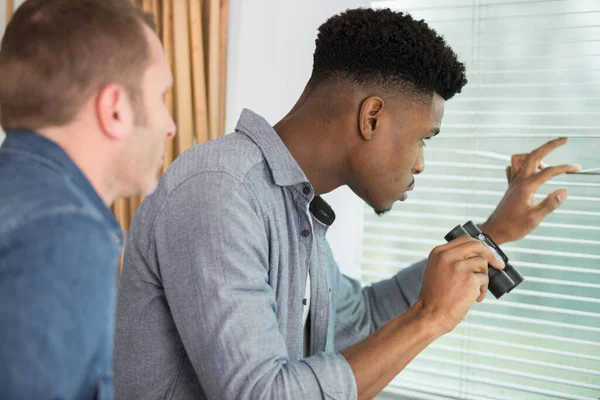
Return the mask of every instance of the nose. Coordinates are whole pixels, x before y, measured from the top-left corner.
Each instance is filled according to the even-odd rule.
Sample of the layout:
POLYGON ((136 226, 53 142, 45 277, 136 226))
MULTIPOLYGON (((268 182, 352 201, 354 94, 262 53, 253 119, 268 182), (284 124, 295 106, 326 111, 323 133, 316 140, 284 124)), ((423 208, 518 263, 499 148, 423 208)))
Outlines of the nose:
POLYGON ((422 147, 419 150, 419 151, 418 155, 412 168, 412 171, 413 175, 417 175, 422 173, 423 172, 425 167, 424 164, 424 151, 422 147))
POLYGON ((171 139, 172 138, 176 135, 176 131, 177 129, 175 124, 173 120, 171 118, 170 121, 170 125, 168 130, 167 131, 167 139, 171 139))

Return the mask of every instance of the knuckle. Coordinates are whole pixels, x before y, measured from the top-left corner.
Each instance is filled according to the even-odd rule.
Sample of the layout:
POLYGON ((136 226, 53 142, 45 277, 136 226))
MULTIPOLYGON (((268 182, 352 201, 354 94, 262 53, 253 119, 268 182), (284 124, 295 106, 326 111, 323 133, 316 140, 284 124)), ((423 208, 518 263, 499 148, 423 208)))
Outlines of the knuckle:
POLYGON ((487 290, 489 286, 489 278, 486 273, 486 275, 482 276, 480 280, 480 285, 484 287, 484 290, 487 290))
POLYGON ((454 274, 455 274, 462 269, 463 261, 459 261, 461 260, 450 263, 448 270, 449 270, 454 274))
POLYGON ((484 252, 490 251, 489 250, 489 249, 486 245, 481 242, 477 240, 475 240, 476 245, 478 250, 484 252))
POLYGON ((491 251, 491 250, 488 249, 487 254, 489 258, 482 258, 481 261, 480 266, 482 269, 483 270, 487 270, 490 260, 495 260, 495 258, 491 251))
POLYGON ((549 178, 565 170, 565 168, 564 167, 552 166, 554 167, 549 167, 543 170, 540 174, 546 178, 549 178))
POLYGON ((448 252, 444 252, 439 255, 439 259, 442 263, 447 264, 450 260, 450 253, 448 252))
POLYGON ((490 263, 496 262, 496 259, 492 252, 488 249, 486 256, 487 257, 482 258, 480 267, 484 270, 487 270, 490 263))
POLYGON ((465 262, 463 261, 456 261, 452 263, 450 263, 450 271, 451 269, 454 274, 457 274, 465 270, 464 266, 465 262))

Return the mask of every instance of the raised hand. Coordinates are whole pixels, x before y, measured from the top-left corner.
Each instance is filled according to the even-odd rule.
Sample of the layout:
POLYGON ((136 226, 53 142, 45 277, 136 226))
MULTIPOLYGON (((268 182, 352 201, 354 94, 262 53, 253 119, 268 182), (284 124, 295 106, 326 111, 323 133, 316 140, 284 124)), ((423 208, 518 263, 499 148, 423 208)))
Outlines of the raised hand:
POLYGON ((527 154, 517 154, 512 156, 511 165, 506 170, 509 186, 504 196, 494 211, 485 223, 479 227, 487 233, 499 244, 520 239, 536 228, 546 216, 560 206, 568 196, 567 189, 560 189, 553 192, 537 205, 534 201, 534 195, 540 186, 555 176, 566 173, 580 171, 580 166, 567 164, 558 166, 546 167, 542 161, 550 152, 566 143, 568 138, 560 138, 548 142, 542 146, 527 154))

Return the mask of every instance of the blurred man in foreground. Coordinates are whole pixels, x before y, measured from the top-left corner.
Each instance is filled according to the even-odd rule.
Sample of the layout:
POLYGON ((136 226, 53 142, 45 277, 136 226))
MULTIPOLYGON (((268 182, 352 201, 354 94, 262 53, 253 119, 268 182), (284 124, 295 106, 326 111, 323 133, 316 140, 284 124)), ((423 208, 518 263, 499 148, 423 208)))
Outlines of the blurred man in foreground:
POLYGON ((160 42, 152 29, 152 23, 125 0, 28 0, 18 9, 6 30, 0 50, 0 111, 2 127, 8 134, 0 152, 0 345, 0 394, 7 399, 109 399, 113 398, 111 361, 113 339, 116 268, 124 235, 108 207, 119 197, 149 193, 155 188, 158 169, 162 166, 165 139, 174 135, 175 128, 162 97, 171 85, 172 77, 160 42))

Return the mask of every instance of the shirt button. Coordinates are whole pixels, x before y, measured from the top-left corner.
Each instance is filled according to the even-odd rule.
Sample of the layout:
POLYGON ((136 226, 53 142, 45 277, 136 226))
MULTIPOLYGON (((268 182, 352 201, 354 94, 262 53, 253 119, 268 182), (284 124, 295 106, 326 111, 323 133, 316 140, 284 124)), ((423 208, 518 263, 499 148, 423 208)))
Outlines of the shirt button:
POLYGON ((309 237, 310 235, 310 231, 308 230, 303 230, 301 234, 304 237, 309 237))
POLYGON ((303 191, 303 192, 305 195, 309 195, 311 192, 311 190, 309 186, 304 186, 303 191))

